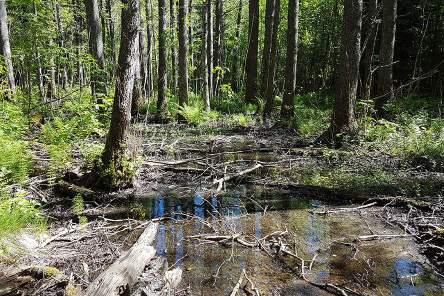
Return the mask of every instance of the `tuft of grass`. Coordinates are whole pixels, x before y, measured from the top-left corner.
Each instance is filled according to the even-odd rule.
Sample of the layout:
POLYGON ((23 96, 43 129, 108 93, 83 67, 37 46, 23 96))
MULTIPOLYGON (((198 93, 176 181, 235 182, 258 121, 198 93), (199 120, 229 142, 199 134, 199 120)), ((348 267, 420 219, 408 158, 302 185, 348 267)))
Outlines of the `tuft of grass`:
POLYGON ((40 230, 46 229, 47 225, 46 219, 40 210, 38 204, 34 201, 30 200, 23 196, 19 196, 13 197, 3 193, 0 198, 0 234, 14 233, 24 228, 30 228, 40 230))

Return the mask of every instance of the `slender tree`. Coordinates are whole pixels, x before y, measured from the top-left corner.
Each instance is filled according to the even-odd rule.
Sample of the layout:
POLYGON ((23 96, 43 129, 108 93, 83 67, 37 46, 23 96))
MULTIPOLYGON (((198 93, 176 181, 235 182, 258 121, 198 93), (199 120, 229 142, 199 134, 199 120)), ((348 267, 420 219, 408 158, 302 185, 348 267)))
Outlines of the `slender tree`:
POLYGON ((382 27, 382 33, 380 46, 378 78, 377 86, 378 92, 378 98, 375 102, 375 107, 378 116, 384 116, 384 107, 387 102, 394 97, 393 86, 393 64, 395 40, 397 9, 397 0, 383 0, 382 3, 383 20, 382 27))
POLYGON ((166 34, 166 0, 158 0, 159 17, 158 36, 158 89, 157 112, 157 117, 159 121, 163 121, 167 119, 168 113, 167 99, 166 95, 167 87, 167 57, 166 34))
POLYGON ((245 101, 251 103, 256 102, 257 92, 257 79, 258 57, 258 45, 259 23, 259 0, 249 0, 249 21, 248 44, 248 49, 246 63, 246 80, 245 101))
POLYGON ((213 40, 213 8, 212 1, 214 0, 207 0, 206 6, 207 8, 207 56, 208 62, 207 66, 208 66, 207 70, 208 72, 208 84, 210 100, 212 99, 213 95, 213 82, 214 84, 213 77, 214 58, 213 45, 214 47, 213 40))
POLYGON ((275 4, 276 0, 267 0, 266 2, 265 21, 264 40, 262 58, 262 62, 260 90, 260 96, 264 98, 269 76, 269 70, 270 62, 272 54, 271 49, 272 45, 273 29, 274 16, 275 8, 275 4))
POLYGON ((112 12, 113 0, 105 0, 105 7, 107 18, 108 32, 110 48, 111 48, 111 62, 114 64, 116 60, 115 36, 115 27, 114 20, 112 14, 112 12))
MULTIPOLYGON (((188 35, 187 21, 188 17, 188 0, 179 0, 179 6, 178 29, 179 51, 179 102, 180 106, 185 106, 188 102, 188 35)), ((184 118, 178 118, 183 119, 184 118)))
MULTIPOLYGON (((224 68, 224 38, 225 32, 224 9, 223 0, 216 0, 215 15, 215 25, 214 48, 214 67, 224 68)), ((217 94, 217 91, 220 86, 222 77, 221 76, 221 71, 217 71, 214 75, 214 88, 213 92, 217 94)))
POLYGON ((278 55, 277 51, 278 47, 277 40, 278 31, 280 20, 280 0, 273 0, 272 11, 272 26, 271 24, 272 31, 270 51, 269 62, 269 66, 266 70, 265 93, 265 99, 266 103, 264 109, 264 114, 263 112, 264 119, 270 118, 274 107, 275 98, 274 94, 275 84, 275 76, 277 60, 278 55))
POLYGON ((121 37, 115 94, 110 127, 102 157, 102 170, 108 177, 106 184, 111 187, 116 187, 124 183, 128 182, 125 162, 130 157, 128 154, 128 134, 131 117, 131 106, 134 83, 134 79, 137 69, 139 41, 140 9, 140 0, 126 0, 121 2, 123 2, 122 15, 121 37))
POLYGON ((100 95, 106 94, 106 77, 104 77, 103 73, 105 66, 105 61, 103 41, 101 20, 100 16, 98 0, 85 0, 88 30, 89 40, 89 47, 90 53, 96 61, 98 66, 98 70, 93 70, 92 81, 91 85, 92 89, 93 96, 98 99, 100 95))
POLYGON ((371 93, 373 81, 373 60, 377 34, 378 30, 378 0, 368 0, 365 5, 367 12, 366 25, 365 23, 366 32, 364 40, 364 49, 361 63, 362 65, 362 77, 361 82, 362 86, 361 97, 362 99, 367 100, 371 98, 371 93))
POLYGON ((152 5, 151 0, 146 0, 146 32, 147 52, 146 56, 147 60, 146 89, 146 95, 149 100, 153 94, 153 87, 154 89, 153 80, 154 82, 153 75, 153 61, 152 63, 153 55, 153 34, 152 15, 152 11, 151 7, 152 5))
POLYGON ((177 0, 171 0, 169 1, 170 15, 170 33, 171 39, 172 41, 170 42, 171 48, 171 90, 175 95, 178 85, 178 70, 177 63, 178 59, 177 46, 175 42, 174 42, 176 34, 176 14, 175 1, 177 0))
POLYGON ((235 92, 239 90, 239 79, 238 75, 239 63, 239 58, 240 38, 241 26, 242 18, 243 0, 239 0, 238 12, 237 17, 235 34, 236 42, 235 47, 233 51, 232 67, 231 80, 231 84, 232 88, 235 92))
POLYGON ((8 27, 6 1, 0 1, 0 35, 1 49, 2 53, 6 66, 7 70, 9 87, 14 94, 16 87, 13 64, 12 59, 12 55, 10 46, 9 31, 8 27))
POLYGON ((202 94, 205 108, 208 113, 211 109, 210 100, 210 92, 208 64, 208 53, 207 55, 208 49, 208 24, 207 26, 208 19, 208 15, 207 17, 208 11, 207 7, 204 3, 201 10, 202 28, 202 44, 201 59, 202 81, 202 94))
POLYGON ((337 91, 332 118, 331 126, 328 132, 328 137, 336 142, 340 140, 337 136, 347 134, 352 135, 356 132, 358 127, 355 113, 357 92, 359 73, 359 65, 361 53, 361 38, 362 12, 363 4, 362 0, 345 0, 344 4, 344 8, 342 40, 341 58, 339 64, 337 83, 336 87, 337 91))
POLYGON ((282 106, 281 107, 281 116, 283 120, 287 120, 291 119, 294 115, 294 103, 296 92, 296 76, 297 64, 298 42, 298 28, 299 6, 299 0, 289 0, 288 5, 288 17, 287 40, 287 48, 286 57, 284 90, 282 106))

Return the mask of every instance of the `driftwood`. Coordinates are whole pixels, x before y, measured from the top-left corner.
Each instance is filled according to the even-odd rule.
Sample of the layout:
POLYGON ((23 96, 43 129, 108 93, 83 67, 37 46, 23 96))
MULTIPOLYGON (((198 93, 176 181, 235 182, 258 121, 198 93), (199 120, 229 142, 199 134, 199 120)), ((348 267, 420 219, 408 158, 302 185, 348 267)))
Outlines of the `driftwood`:
POLYGON ((158 224, 156 223, 151 223, 143 232, 136 243, 124 254, 106 270, 93 281, 88 288, 85 294, 87 296, 106 296, 129 295, 131 287, 135 284, 138 278, 142 273, 145 267, 154 256, 155 254, 155 249, 149 245, 154 241, 154 239, 157 232, 158 224))
POLYGON ((250 168, 249 168, 237 173, 237 174, 228 175, 224 177, 219 179, 215 179, 213 182, 213 185, 218 185, 217 190, 218 192, 222 190, 223 184, 228 181, 245 175, 254 171, 262 167, 264 165, 258 164, 256 164, 256 165, 250 168))

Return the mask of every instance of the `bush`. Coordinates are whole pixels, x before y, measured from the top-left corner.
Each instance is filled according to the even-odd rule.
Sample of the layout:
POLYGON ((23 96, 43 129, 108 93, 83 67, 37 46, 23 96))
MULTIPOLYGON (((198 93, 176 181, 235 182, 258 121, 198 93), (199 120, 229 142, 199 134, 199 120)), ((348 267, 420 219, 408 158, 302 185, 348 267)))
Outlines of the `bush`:
POLYGON ((42 214, 38 207, 37 203, 31 200, 29 200, 24 196, 11 197, 4 193, 0 194, 0 234, 11 233, 15 232, 23 228, 44 229, 46 226, 46 218, 42 214))

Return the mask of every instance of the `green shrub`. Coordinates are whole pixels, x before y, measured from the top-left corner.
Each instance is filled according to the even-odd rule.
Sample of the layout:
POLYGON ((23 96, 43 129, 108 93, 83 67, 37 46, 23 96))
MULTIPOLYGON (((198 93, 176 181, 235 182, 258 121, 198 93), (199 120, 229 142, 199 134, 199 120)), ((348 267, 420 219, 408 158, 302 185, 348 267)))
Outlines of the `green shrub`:
POLYGON ((0 195, 0 234, 11 233, 16 232, 24 228, 42 229, 46 228, 46 218, 42 214, 38 207, 37 203, 22 196, 11 197, 4 193, 0 195))
POLYGON ((0 182, 2 181, 7 184, 22 183, 26 181, 28 177, 29 172, 32 166, 32 161, 30 155, 28 151, 28 144, 24 141, 15 140, 11 140, 7 138, 0 138, 0 182))
POLYGON ((183 106, 177 106, 177 113, 184 117, 186 121, 190 124, 197 126, 210 121, 217 120, 219 117, 219 113, 215 111, 206 112, 204 108, 203 103, 199 101, 195 101, 190 104, 183 106))

